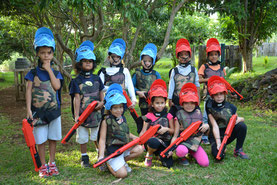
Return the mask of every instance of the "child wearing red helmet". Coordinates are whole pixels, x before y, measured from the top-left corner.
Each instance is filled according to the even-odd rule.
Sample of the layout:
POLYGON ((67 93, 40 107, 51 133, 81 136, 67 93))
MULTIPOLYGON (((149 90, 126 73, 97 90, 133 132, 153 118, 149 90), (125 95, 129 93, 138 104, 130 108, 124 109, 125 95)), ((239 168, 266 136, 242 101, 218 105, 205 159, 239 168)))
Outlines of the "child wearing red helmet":
MULTIPOLYGON (((202 121, 202 115, 201 111, 199 107, 199 99, 197 89, 194 83, 186 83, 182 88, 179 95, 181 108, 177 111, 175 121, 175 128, 174 135, 171 142, 173 142, 178 137, 180 133, 193 123, 193 122, 202 121)), ((190 164, 189 163, 185 156, 189 153, 194 157, 199 165, 206 168, 209 164, 209 160, 207 155, 203 148, 200 146, 202 135, 209 130, 209 124, 203 124, 199 129, 200 132, 192 136, 185 141, 180 144, 176 149, 176 155, 181 158, 180 163, 185 166, 190 164)))
MULTIPOLYGON (((207 58, 207 62, 206 64, 202 64, 198 72, 199 78, 199 82, 201 83, 205 83, 205 88, 204 86, 205 91, 207 88, 206 86, 208 81, 208 80, 210 77, 215 75, 216 76, 224 77, 226 75, 226 71, 225 70, 220 64, 219 58, 221 54, 221 48, 219 43, 217 39, 215 38, 211 38, 207 41, 206 50, 207 58)), ((206 124, 208 123, 208 119, 206 111, 204 110, 203 118, 203 122, 206 124)), ((210 144, 210 143, 207 136, 203 136, 202 139, 203 143, 206 144, 210 144)), ((206 97, 205 100, 204 105, 205 107, 206 102, 209 97, 209 96, 206 91, 206 93, 204 93, 206 97)))
POLYGON ((191 66, 190 61, 192 54, 189 42, 186 39, 182 38, 177 41, 176 48, 176 56, 179 62, 179 65, 178 65, 171 71, 169 83, 169 88, 168 95, 170 110, 169 112, 175 117, 176 111, 177 113, 177 108, 179 105, 179 96, 178 98, 181 89, 183 85, 190 82, 195 84, 199 92, 200 89, 199 78, 197 74, 197 71, 195 67, 191 66))
MULTIPOLYGON (((145 165, 151 168, 152 164, 152 158, 154 154, 159 156, 162 151, 167 147, 168 147, 170 143, 171 137, 174 131, 173 120, 173 116, 169 113, 167 113, 166 103, 167 95, 167 89, 166 84, 163 80, 159 79, 153 82, 148 93, 149 113, 142 117, 144 121, 144 124, 140 136, 145 133, 148 128, 155 125, 160 124, 161 128, 158 131, 158 136, 149 139, 146 144, 148 152, 146 153, 145 165)), ((173 164, 173 160, 172 157, 166 158, 160 157, 163 166, 170 168, 173 164)))
MULTIPOLYGON (((209 139, 211 143, 211 152, 214 158, 216 158, 219 149, 227 126, 232 115, 237 114, 237 107, 232 104, 226 101, 226 96, 228 92, 225 84, 219 76, 211 76, 208 81, 208 90, 211 97, 207 102, 205 107, 207 112, 208 117, 208 121, 211 128, 211 132, 209 134, 209 139)), ((227 144, 231 143, 232 141, 237 140, 236 145, 234 152, 234 156, 243 159, 250 159, 243 151, 243 146, 245 139, 247 131, 247 126, 246 126, 242 117, 238 117, 237 121, 230 138, 228 139, 227 144)), ((225 158, 223 156, 221 159, 225 158)))

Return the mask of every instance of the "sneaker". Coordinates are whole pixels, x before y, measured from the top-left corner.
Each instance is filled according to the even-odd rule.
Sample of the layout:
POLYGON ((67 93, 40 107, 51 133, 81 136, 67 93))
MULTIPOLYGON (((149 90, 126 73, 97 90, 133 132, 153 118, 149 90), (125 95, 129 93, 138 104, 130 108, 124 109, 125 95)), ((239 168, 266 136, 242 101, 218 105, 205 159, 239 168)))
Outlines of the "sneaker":
POLYGON ((124 165, 125 166, 128 173, 130 173, 132 170, 128 165, 126 162, 124 165))
POLYGON ((180 164, 184 166, 188 166, 189 164, 189 162, 187 158, 185 157, 180 159, 180 164))
POLYGON ((87 155, 83 156, 81 158, 81 166, 87 168, 85 167, 90 167, 89 160, 89 156, 87 155))
POLYGON ((145 155, 145 164, 144 162, 145 166, 150 167, 152 166, 152 156, 146 157, 145 155))
POLYGON ((40 178, 44 178, 49 177, 49 173, 47 164, 42 165, 39 169, 39 176, 40 178))
POLYGON ((108 171, 108 168, 106 163, 103 163, 103 164, 99 166, 100 171, 104 171, 102 172, 108 171))
POLYGON ((202 142, 200 142, 206 145, 210 145, 210 143, 208 139, 202 139, 202 142))
POLYGON ((56 166, 55 162, 51 162, 53 163, 48 163, 49 170, 49 174, 50 176, 54 176, 59 175, 59 172, 56 166))
POLYGON ((249 158, 243 151, 241 147, 240 149, 236 150, 234 150, 234 156, 236 157, 240 157, 242 159, 249 159, 249 158))

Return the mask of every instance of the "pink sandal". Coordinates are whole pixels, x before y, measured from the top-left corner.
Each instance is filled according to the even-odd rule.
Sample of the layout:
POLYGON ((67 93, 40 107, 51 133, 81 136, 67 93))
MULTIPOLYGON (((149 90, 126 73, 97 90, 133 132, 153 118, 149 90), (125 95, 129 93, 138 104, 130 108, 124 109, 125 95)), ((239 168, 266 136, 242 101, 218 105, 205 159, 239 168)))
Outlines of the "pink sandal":
POLYGON ((152 166, 152 156, 149 157, 145 156, 145 164, 144 162, 145 166, 150 167, 152 166))

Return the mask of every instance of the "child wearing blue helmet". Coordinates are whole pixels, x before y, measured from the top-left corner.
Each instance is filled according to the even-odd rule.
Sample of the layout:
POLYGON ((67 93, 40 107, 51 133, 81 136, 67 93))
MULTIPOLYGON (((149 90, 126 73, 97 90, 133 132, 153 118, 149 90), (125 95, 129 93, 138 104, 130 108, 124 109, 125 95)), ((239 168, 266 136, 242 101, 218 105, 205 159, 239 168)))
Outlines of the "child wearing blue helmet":
POLYGON ((133 104, 132 103, 132 107, 134 107, 136 103, 136 98, 131 76, 129 71, 128 69, 123 67, 122 59, 123 59, 125 53, 126 45, 124 40, 119 38, 113 41, 108 50, 108 59, 110 63, 110 67, 106 68, 101 68, 98 73, 98 74, 105 86, 104 92, 105 91, 106 91, 111 84, 116 83, 121 85, 123 89, 127 89, 133 104))
POLYGON ((60 94, 63 78, 60 72, 55 70, 51 67, 53 56, 54 58, 55 44, 54 37, 52 31, 45 27, 41 27, 36 32, 34 42, 34 49, 36 50, 36 54, 38 58, 38 66, 34 69, 30 70, 24 78, 27 82, 26 95, 26 102, 27 118, 33 120, 34 127, 33 131, 39 154, 42 165, 39 170, 39 175, 41 178, 60 174, 55 164, 56 142, 61 139, 61 108, 60 104, 61 100, 60 94), (47 165, 45 159, 45 146, 48 139, 49 145, 49 161, 47 165))
POLYGON ((88 40, 82 43, 75 53, 76 57, 75 72, 79 75, 74 79, 72 80, 69 86, 69 89, 72 101, 72 112, 75 122, 77 122, 78 118, 92 101, 97 101, 98 103, 95 109, 85 121, 77 130, 76 142, 80 144, 81 152, 81 167, 90 167, 89 161, 89 157, 87 154, 87 144, 89 140, 94 141, 97 149, 97 139, 98 131, 101 120, 101 109, 103 106, 104 96, 103 92, 104 86, 100 78, 92 73, 96 66, 96 58, 93 52, 94 48, 94 44, 88 40))
MULTIPOLYGON (((142 69, 136 69, 136 71, 132 79, 135 89, 136 94, 139 96, 139 106, 141 111, 141 115, 146 115, 148 112, 148 104, 146 101, 147 97, 146 97, 152 83, 157 79, 161 79, 160 75, 157 71, 153 70, 154 64, 155 66, 157 51, 157 47, 152 43, 148 43, 144 48, 141 53, 140 55, 140 59, 142 67, 142 69)), ((142 125, 141 124, 141 128, 137 130, 140 132, 142 127, 142 125)))
MULTIPOLYGON (((133 140, 137 137, 129 132, 129 128, 124 115, 124 111, 126 108, 126 100, 123 94, 122 87, 118 84, 115 83, 110 86, 106 93, 105 100, 105 108, 108 112, 101 124, 100 134, 99 141, 99 154, 98 161, 105 157, 113 153, 118 149, 133 140)), ((126 162, 127 161, 136 157, 137 157, 143 153, 143 147, 140 145, 135 145, 135 146, 125 151, 120 155, 107 161, 107 165, 109 170, 115 177, 120 178, 125 178, 128 172, 131 172, 131 169, 126 162)))

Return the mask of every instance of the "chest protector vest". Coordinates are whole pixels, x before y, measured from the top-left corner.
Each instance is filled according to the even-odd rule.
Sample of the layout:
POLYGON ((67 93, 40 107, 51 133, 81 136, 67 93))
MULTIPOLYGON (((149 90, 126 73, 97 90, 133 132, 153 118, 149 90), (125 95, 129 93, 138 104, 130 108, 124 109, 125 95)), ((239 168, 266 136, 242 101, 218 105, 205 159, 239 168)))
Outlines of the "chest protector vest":
MULTIPOLYGON (((230 104, 227 102, 226 101, 222 107, 215 107, 217 106, 213 104, 213 99, 212 101, 211 99, 207 101, 207 108, 208 110, 212 115, 217 123, 220 129, 221 128, 226 128, 232 115, 232 112, 230 104)), ((211 128, 211 123, 210 126, 211 128)))
MULTIPOLYGON (((135 75, 136 73, 136 77, 137 83, 136 81, 137 88, 141 91, 143 91, 148 92, 153 82, 157 79, 156 75, 156 71, 154 69, 149 75, 145 75, 140 71, 142 70, 137 69, 136 70, 135 75)), ((139 98, 139 107, 142 108, 148 108, 148 104, 145 99, 146 98, 139 98)))
MULTIPOLYGON (((31 73, 32 72, 34 76, 34 79, 32 89, 32 96, 31 109, 33 113, 36 112, 36 116, 34 117, 38 118, 38 120, 34 126, 48 124, 53 120, 60 116, 61 114, 60 108, 57 101, 57 93, 60 91, 55 91, 52 86, 50 80, 45 81, 41 81, 39 78, 36 73, 36 69, 32 69, 31 73)), ((58 72, 54 71, 55 76, 57 76, 58 72)))
POLYGON ((172 100, 175 105, 179 105, 179 94, 181 89, 184 84, 191 82, 191 83, 195 83, 196 74, 195 73, 195 69, 192 65, 191 67, 191 71, 188 75, 184 76, 185 75, 180 74, 177 67, 174 68, 175 75, 174 76, 175 88, 173 93, 173 97, 172 100))
POLYGON ((205 65, 204 76, 206 78, 210 78, 212 76, 218 76, 223 77, 225 76, 223 71, 223 67, 221 66, 218 70, 214 70, 210 68, 208 64, 203 64, 205 65))
POLYGON ((105 80, 104 85, 110 86, 112 84, 116 83, 121 85, 124 90, 125 88, 125 77, 124 72, 123 74, 124 68, 122 67, 120 67, 119 71, 116 73, 112 75, 108 75, 105 68, 101 68, 100 72, 102 71, 105 76, 105 80))
POLYGON ((106 140, 106 144, 108 147, 112 145, 124 145, 130 142, 129 133, 129 128, 125 118, 123 115, 123 122, 119 124, 116 120, 114 116, 110 115, 108 115, 107 117, 106 115, 107 133, 106 140))
MULTIPOLYGON (((100 101, 100 93, 99 89, 100 85, 99 81, 93 81, 95 82, 90 81, 92 80, 82 81, 80 76, 79 75, 76 79, 76 81, 79 87, 80 91, 80 107, 79 116, 83 113, 89 104, 93 101, 100 101)), ((83 126, 89 128, 99 127, 98 126, 101 120, 101 114, 100 110, 98 111, 93 111, 88 117, 82 125, 83 126)))
MULTIPOLYGON (((200 109, 198 106, 193 112, 189 113, 181 109, 176 113, 176 116, 180 125, 180 133, 188 127, 192 123, 201 120, 202 122, 202 114, 200 109)), ((203 134, 199 132, 195 135, 193 135, 184 142, 181 143, 191 150, 196 151, 197 151, 198 148, 200 144, 202 137, 203 134)))
MULTIPOLYGON (((149 123, 149 127, 147 129, 151 126, 154 126, 158 124, 164 127, 169 127, 169 121, 167 117, 167 114, 164 115, 160 117, 155 121, 153 121, 153 122, 149 120, 150 121, 149 123)), ((171 135, 167 132, 162 135, 159 134, 157 137, 158 138, 166 142, 166 141, 170 141, 171 139, 171 135)))

